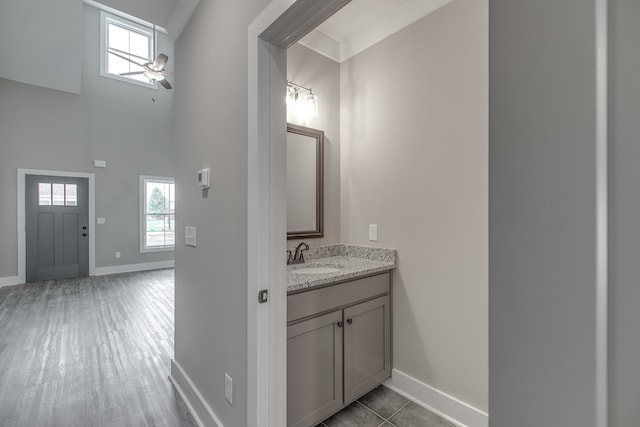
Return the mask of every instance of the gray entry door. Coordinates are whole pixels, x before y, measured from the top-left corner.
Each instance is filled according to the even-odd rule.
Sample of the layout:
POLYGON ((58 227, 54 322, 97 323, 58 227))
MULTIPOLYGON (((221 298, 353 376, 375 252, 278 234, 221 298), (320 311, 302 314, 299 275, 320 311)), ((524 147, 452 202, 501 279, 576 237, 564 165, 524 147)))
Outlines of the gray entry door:
POLYGON ((26 281, 30 282, 88 276, 88 261, 89 257, 88 236, 88 178, 81 178, 35 175, 26 175, 25 207, 26 217, 26 281))

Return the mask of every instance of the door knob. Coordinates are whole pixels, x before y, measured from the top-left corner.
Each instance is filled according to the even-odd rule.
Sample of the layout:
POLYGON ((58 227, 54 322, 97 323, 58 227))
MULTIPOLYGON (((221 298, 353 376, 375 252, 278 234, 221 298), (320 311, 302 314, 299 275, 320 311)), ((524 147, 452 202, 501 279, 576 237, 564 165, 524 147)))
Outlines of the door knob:
POLYGON ((86 233, 82 233, 82 236, 86 237, 88 234, 86 233))
POLYGON ((83 226, 82 228, 83 230, 87 230, 87 226, 83 226))
POLYGON ((353 322, 353 320, 354 319, 351 318, 347 319, 347 323, 350 324, 354 323, 353 322))

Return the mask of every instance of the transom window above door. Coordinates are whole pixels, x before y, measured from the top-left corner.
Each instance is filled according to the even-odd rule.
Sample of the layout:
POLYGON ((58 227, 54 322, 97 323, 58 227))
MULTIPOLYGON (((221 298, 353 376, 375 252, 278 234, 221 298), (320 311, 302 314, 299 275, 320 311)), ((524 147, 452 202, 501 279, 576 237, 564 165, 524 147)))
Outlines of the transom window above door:
POLYGON ((77 206, 77 184, 67 184, 46 182, 44 183, 38 183, 38 204, 41 206, 77 206))

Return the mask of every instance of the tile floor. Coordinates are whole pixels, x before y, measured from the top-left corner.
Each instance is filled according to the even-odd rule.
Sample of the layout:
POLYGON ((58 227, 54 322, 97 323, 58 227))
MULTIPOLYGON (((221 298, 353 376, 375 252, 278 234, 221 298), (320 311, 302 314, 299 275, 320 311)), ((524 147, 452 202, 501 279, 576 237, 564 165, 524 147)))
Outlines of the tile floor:
POLYGON ((456 427, 452 423, 425 409, 384 386, 380 386, 315 427, 425 427, 456 427))

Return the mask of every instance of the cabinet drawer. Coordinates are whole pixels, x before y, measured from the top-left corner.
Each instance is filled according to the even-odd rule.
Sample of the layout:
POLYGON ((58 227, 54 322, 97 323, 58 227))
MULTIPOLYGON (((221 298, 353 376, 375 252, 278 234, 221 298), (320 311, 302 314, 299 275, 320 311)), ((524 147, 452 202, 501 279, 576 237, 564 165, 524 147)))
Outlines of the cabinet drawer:
POLYGON ((389 271, 381 274, 350 281, 320 288, 314 288, 308 291, 290 295, 287 298, 287 321, 289 322, 323 312, 355 303, 361 300, 388 293, 390 284, 389 271))

